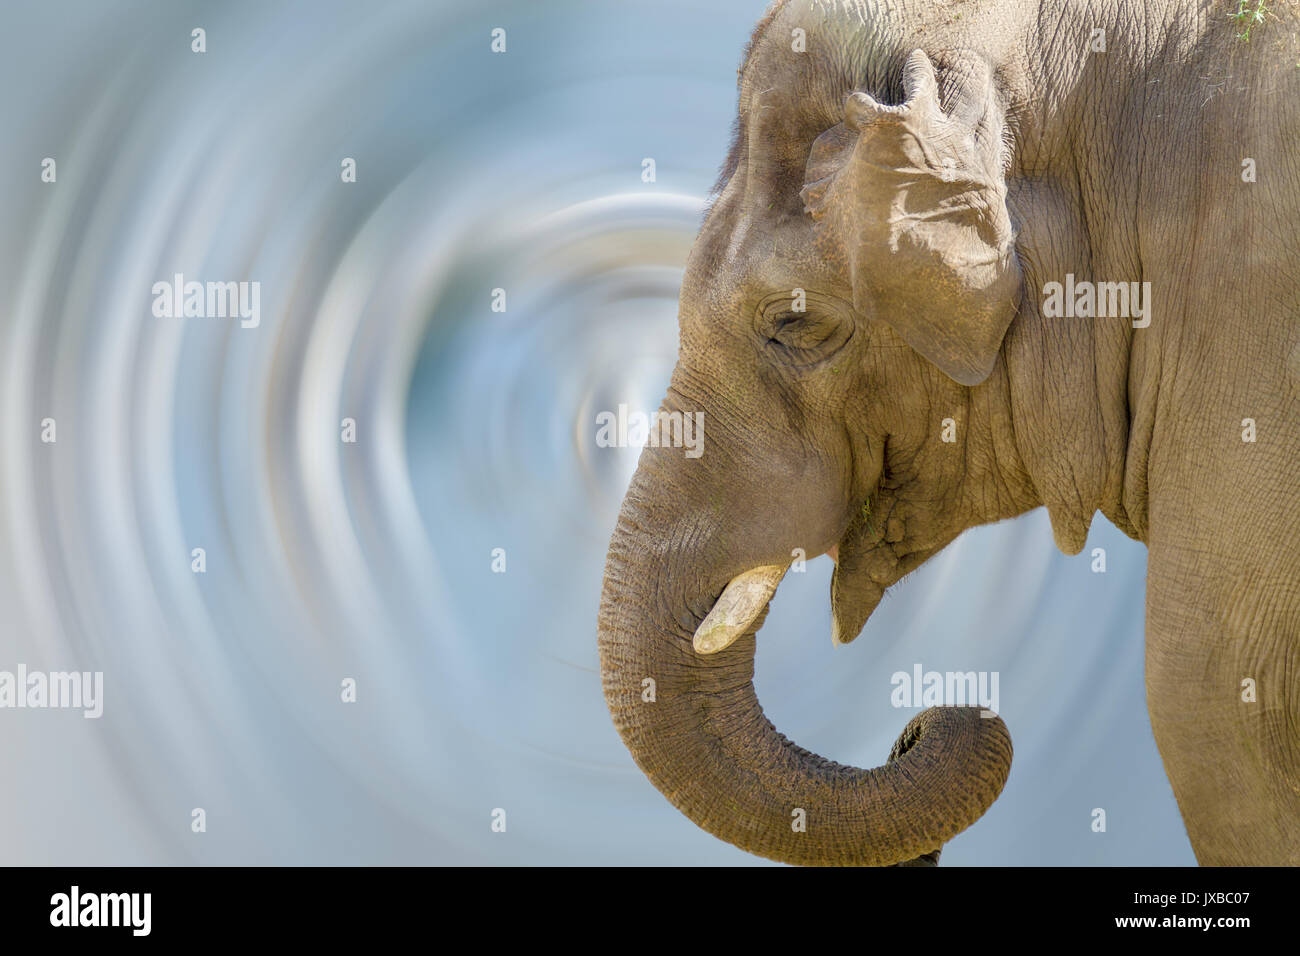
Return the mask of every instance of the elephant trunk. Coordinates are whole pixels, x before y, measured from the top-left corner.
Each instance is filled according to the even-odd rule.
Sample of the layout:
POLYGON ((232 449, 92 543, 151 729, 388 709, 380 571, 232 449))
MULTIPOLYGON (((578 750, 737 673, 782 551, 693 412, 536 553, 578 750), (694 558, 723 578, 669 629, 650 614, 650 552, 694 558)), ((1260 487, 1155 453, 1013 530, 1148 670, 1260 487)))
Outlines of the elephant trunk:
POLYGON ((625 501, 609 550, 599 617, 599 644, 603 689, 617 729, 639 766, 666 797, 701 828, 747 851, 786 863, 812 865, 884 865, 933 861, 940 846, 979 818, 998 796, 1009 772, 1012 750, 1007 728, 997 716, 982 717, 979 708, 949 707, 925 710, 908 724, 885 766, 870 770, 841 765, 804 750, 779 733, 765 717, 753 688, 755 637, 766 610, 726 650, 703 656, 692 645, 693 632, 704 617, 691 605, 702 596, 679 592, 689 574, 675 573, 663 529, 656 535, 644 504, 639 472, 625 501))

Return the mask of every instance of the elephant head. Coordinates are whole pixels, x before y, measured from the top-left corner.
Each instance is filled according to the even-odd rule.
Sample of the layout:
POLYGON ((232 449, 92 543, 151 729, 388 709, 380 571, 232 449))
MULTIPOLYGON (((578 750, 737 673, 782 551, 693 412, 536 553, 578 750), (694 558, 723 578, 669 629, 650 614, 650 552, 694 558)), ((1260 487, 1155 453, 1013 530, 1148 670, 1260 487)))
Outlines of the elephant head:
POLYGON ((866 770, 836 764, 796 746, 766 721, 752 686, 756 634, 795 549, 836 559, 831 595, 834 641, 854 640, 886 590, 967 528, 1028 510, 1027 493, 1005 475, 1022 475, 1002 421, 981 412, 1007 383, 999 351, 1019 304, 1022 281, 1006 199, 1009 137, 991 66, 977 55, 949 55, 938 65, 918 49, 855 67, 851 57, 795 62, 784 41, 764 42, 761 28, 743 71, 737 141, 686 267, 680 301, 680 353, 660 415, 703 414, 703 453, 693 458, 664 441, 645 448, 626 496, 609 549, 598 622, 603 688, 617 728, 641 769, 671 801, 702 828, 751 852, 790 863, 888 865, 929 857, 990 807, 1010 772, 1011 743, 1001 719, 974 708, 932 708, 911 721, 884 767, 866 770), (969 435, 956 443, 940 440, 947 417, 969 435), (805 833, 790 826, 796 808, 806 813, 805 833), (653 703, 642 693, 647 677, 656 683, 653 703))

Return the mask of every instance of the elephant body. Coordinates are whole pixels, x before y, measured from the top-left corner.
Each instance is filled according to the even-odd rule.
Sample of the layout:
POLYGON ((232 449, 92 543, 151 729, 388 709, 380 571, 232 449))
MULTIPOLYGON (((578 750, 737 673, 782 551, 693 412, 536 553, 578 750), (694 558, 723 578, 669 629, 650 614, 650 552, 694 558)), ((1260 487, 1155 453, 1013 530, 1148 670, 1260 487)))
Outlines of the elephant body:
POLYGON ((837 560, 831 595, 836 642, 852 641, 888 587, 969 528, 1046 507, 1058 547, 1077 554, 1097 511, 1148 547, 1146 685, 1153 731, 1198 860, 1204 864, 1300 864, 1300 154, 1300 16, 1285 3, 1241 41, 1228 4, 1198 0, 958 0, 932 3, 787 0, 760 21, 741 69, 737 135, 684 275, 680 308, 681 349, 663 409, 705 416, 704 453, 692 460, 670 446, 645 448, 611 541, 598 625, 604 690, 617 728, 647 776, 697 824, 749 851, 794 863, 896 864, 932 854, 991 805, 1006 778, 1012 747, 1002 720, 954 707, 926 712, 910 724, 886 766, 865 771, 832 763, 792 745, 766 721, 751 688, 756 631, 794 548, 837 560), (791 832, 791 809, 806 810, 807 831, 791 832), (645 677, 658 685, 654 704, 641 699, 645 677))

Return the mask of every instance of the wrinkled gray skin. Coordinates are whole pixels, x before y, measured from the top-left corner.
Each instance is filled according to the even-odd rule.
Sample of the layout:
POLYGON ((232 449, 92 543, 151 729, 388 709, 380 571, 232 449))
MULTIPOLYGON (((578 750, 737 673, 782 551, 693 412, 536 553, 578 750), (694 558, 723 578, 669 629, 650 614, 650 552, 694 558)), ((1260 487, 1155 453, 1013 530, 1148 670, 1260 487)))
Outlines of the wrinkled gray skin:
POLYGON ((1046 506, 1060 550, 1077 554, 1097 510, 1149 548, 1146 678, 1153 732, 1201 864, 1300 864, 1300 86, 1294 5, 1280 5, 1247 45, 1236 40, 1226 3, 977 0, 886 4, 790 0, 760 22, 741 72, 738 140, 687 266, 680 302, 681 351, 663 409, 704 413, 704 455, 688 459, 680 448, 646 448, 627 494, 609 552, 598 627, 604 689, 618 731, 647 777, 696 824, 748 851, 791 863, 892 865, 930 854, 981 815, 1005 782, 1012 749, 1004 725, 965 708, 934 708, 912 721, 887 765, 871 771, 839 766, 793 746, 764 719, 751 685, 758 619, 725 651, 698 654, 691 637, 730 580, 757 567, 789 564, 793 549, 838 557, 831 597, 838 638, 852 641, 887 588, 968 528, 1046 506), (1075 280, 1151 283, 1150 326, 1135 329, 1130 318, 1045 318, 1044 284, 1075 280), (1106 53, 1088 52, 1093 28, 1105 30, 1106 53), (956 443, 939 440, 944 418, 956 421, 956 443), (1242 182, 1244 158, 1256 160, 1258 182, 1242 182), (793 289, 807 290, 807 312, 793 311, 793 289), (792 52, 793 29, 806 31, 806 53, 792 52), (791 828, 793 809, 806 810, 806 833, 791 828), (1242 441, 1244 418, 1255 420, 1257 441, 1242 441), (654 703, 643 699, 644 678, 657 682, 654 703))

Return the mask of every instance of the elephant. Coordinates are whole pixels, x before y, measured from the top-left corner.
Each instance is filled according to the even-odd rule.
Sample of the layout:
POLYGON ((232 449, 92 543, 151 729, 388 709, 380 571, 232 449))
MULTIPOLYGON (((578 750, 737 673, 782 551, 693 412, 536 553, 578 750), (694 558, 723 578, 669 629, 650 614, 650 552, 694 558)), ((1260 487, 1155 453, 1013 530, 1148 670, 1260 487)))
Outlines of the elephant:
POLYGON ((1244 38, 1230 4, 1200 0, 783 0, 762 16, 742 60, 734 139, 684 267, 679 302, 679 351, 659 416, 696 415, 705 428, 701 454, 691 459, 669 440, 645 446, 625 494, 607 554, 597 622, 602 688, 618 734, 647 778, 696 825, 750 853, 796 865, 933 864, 944 844, 984 814, 1006 783, 1013 747, 1003 719, 974 707, 934 706, 911 720, 883 766, 860 770, 803 750, 766 720, 752 687, 756 636, 793 553, 831 557, 833 641, 853 642, 887 589, 968 529, 1045 507, 1057 548, 1079 554, 1097 511, 1146 548, 1145 685, 1152 730, 1198 864, 1300 864, 1300 246, 1300 16, 1280 3, 1244 38))

